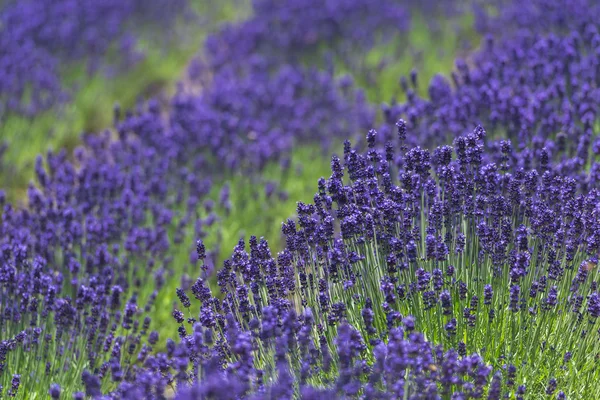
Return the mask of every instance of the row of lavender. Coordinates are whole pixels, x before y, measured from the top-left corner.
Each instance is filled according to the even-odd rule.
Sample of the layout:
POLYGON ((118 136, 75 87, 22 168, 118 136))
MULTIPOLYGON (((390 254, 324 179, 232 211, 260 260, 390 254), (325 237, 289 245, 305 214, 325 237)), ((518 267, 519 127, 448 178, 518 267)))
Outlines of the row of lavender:
POLYGON ((69 62, 76 60, 85 60, 89 71, 94 72, 106 65, 106 56, 112 52, 118 53, 122 65, 130 66, 142 56, 136 48, 136 39, 142 25, 159 26, 167 33, 180 15, 192 16, 192 11, 187 1, 116 1, 112 0, 94 1, 52 1, 40 0, 10 1, 3 2, 0 11, 0 107, 0 115, 10 112, 32 116, 69 99, 69 88, 65 88, 61 79, 61 73, 69 62))
MULTIPOLYGON (((47 171, 38 161, 38 187, 31 186, 29 210, 16 210, 6 204, 2 219, 2 334, 0 379, 10 396, 46 392, 57 398, 75 390, 80 379, 88 396, 163 398, 174 392, 181 398, 302 397, 433 398, 439 396, 459 398, 547 393, 562 396, 598 396, 594 383, 600 304, 595 281, 598 247, 598 142, 594 140, 599 76, 595 54, 599 41, 592 11, 563 20, 553 36, 536 27, 488 45, 468 62, 458 62, 452 86, 439 76, 429 85, 430 100, 420 99, 406 83, 407 102, 384 107, 385 125, 368 134, 365 154, 346 145, 343 160, 333 158, 331 179, 320 181, 313 205, 298 204, 298 226, 291 220, 282 225, 287 247, 274 259, 265 241, 250 239, 248 254, 242 241, 217 275, 221 294, 209 290, 206 272, 177 291, 182 311, 174 310, 180 340, 166 342, 166 353, 152 351, 161 341, 150 328, 154 304, 163 283, 183 267, 171 264, 173 255, 186 250, 187 225, 201 238, 216 218, 208 194, 222 164, 230 170, 259 170, 269 161, 280 160, 284 168, 292 146, 302 140, 325 140, 349 137, 373 125, 373 112, 348 80, 336 81, 329 73, 286 64, 292 48, 318 46, 322 39, 345 39, 367 8, 362 2, 340 2, 310 29, 278 28, 291 36, 259 34, 315 9, 308 0, 281 5, 261 1, 251 22, 229 28, 207 43, 209 61, 193 66, 203 86, 201 95, 182 90, 175 96, 167 121, 156 103, 117 122, 117 136, 88 137, 85 148, 76 153, 78 169, 62 154, 47 157, 47 171), (457 136, 454 144, 429 151, 414 146, 447 143, 457 136), (235 50, 240 37, 256 40, 235 50), (465 136, 479 122, 489 131, 479 128, 465 136), (193 306, 187 293, 199 300, 193 306)), ((386 17, 407 15, 391 2, 378 9, 356 43, 371 45, 378 26, 391 26, 386 17)), ((559 6, 543 14, 549 21, 558 18, 559 6)), ((508 18, 514 5, 506 4, 499 19, 508 18)), ((201 241, 197 255, 204 261, 206 254, 201 241)))
MULTIPOLYGON (((221 294, 212 293, 201 277, 188 290, 178 289, 179 306, 172 314, 179 327, 180 344, 171 343, 166 354, 149 358, 134 380, 120 385, 120 392, 131 396, 155 397, 174 381, 182 398, 294 398, 356 397, 375 398, 492 398, 549 395, 592 398, 598 394, 595 377, 598 373, 600 297, 597 291, 597 256, 600 246, 598 182, 590 182, 587 176, 566 176, 542 153, 536 161, 540 168, 521 168, 526 157, 509 148, 489 146, 482 127, 454 141, 454 149, 443 145, 430 153, 417 147, 403 152, 399 162, 393 160, 400 141, 389 142, 384 151, 370 150, 362 154, 347 146, 343 161, 333 157, 331 178, 321 181, 313 204, 298 204, 298 222, 287 221, 283 226, 287 247, 274 258, 264 240, 241 241, 217 275, 221 294), (226 371, 215 374, 215 363, 226 371)), ((205 251, 199 242, 198 255, 201 260, 205 251)), ((405 125, 399 123, 400 138, 405 134, 405 125)), ((374 132, 368 138, 375 145, 374 132)))

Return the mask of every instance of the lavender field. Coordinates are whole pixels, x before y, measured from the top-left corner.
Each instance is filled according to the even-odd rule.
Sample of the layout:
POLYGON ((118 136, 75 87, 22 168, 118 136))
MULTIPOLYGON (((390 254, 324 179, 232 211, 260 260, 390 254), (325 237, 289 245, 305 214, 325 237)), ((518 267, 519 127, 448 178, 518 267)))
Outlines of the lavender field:
POLYGON ((0 399, 326 399, 600 399, 600 59, 600 3, 594 0, 221 0, 4 0, 0 10, 0 399))

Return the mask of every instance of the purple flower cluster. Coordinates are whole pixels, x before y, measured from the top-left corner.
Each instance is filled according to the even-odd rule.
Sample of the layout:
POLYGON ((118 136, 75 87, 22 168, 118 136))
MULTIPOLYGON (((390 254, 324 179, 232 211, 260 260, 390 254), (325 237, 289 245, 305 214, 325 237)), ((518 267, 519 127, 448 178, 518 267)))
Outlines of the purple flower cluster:
POLYGON ((253 17, 241 23, 231 24, 208 38, 205 47, 206 64, 213 70, 217 70, 224 66, 241 66, 252 56, 258 54, 268 58, 277 60, 277 63, 295 63, 302 60, 302 56, 316 57, 325 45, 335 48, 339 52, 368 48, 381 38, 399 32, 406 32, 410 26, 410 15, 407 8, 392 0, 335 0, 324 2, 317 0, 290 0, 286 1, 268 0, 258 0, 253 2, 253 17))
POLYGON ((36 182, 28 187, 28 209, 19 209, 4 203, 0 225, 0 280, 2 311, 0 318, 0 384, 11 393, 35 390, 36 386, 56 398, 60 397, 60 388, 76 389, 83 371, 89 371, 91 378, 82 377, 89 395, 99 391, 100 384, 109 386, 129 378, 131 366, 147 357, 158 340, 157 333, 150 333, 153 306, 162 287, 172 273, 172 243, 185 248, 186 227, 196 225, 196 235, 203 236, 215 219, 209 208, 203 213, 202 202, 211 189, 210 180, 191 174, 176 163, 173 154, 161 154, 133 135, 123 134, 117 141, 108 132, 99 136, 87 136, 85 146, 76 150, 74 163, 62 152, 58 154, 49 153, 45 161, 40 156, 36 162, 36 182))
POLYGON ((274 73, 268 60, 260 57, 252 57, 245 62, 248 67, 243 76, 231 68, 223 68, 207 83, 199 94, 189 93, 182 89, 172 100, 170 116, 170 139, 180 151, 190 153, 204 152, 210 154, 219 165, 223 165, 229 170, 260 170, 270 161, 280 160, 284 168, 288 165, 293 146, 304 144, 321 144, 321 148, 328 154, 332 142, 337 143, 349 134, 363 130, 372 125, 374 116, 361 91, 355 89, 349 76, 337 80, 328 72, 287 65, 279 66, 274 73))
MULTIPOLYGON (((402 139, 386 145, 383 151, 376 150, 376 132, 368 132, 369 149, 362 154, 346 143, 343 159, 332 157, 332 177, 320 180, 313 204, 298 203, 298 222, 290 220, 282 225, 287 247, 274 258, 265 240, 252 237, 247 245, 242 240, 216 276, 221 294, 212 293, 201 278, 190 289, 196 301, 192 302, 184 289, 176 291, 184 311, 174 310, 181 344, 168 344, 167 355, 158 355, 135 373, 135 380, 121 385, 116 393, 150 397, 176 382, 179 396, 268 396, 282 398, 334 395, 392 398, 408 392, 419 398, 435 397, 438 393, 453 393, 461 398, 500 398, 504 392, 522 398, 526 391, 540 389, 535 382, 530 390, 517 379, 528 375, 556 390, 566 369, 540 370, 534 366, 541 360, 555 366, 578 362, 597 347, 599 304, 596 282, 592 276, 600 247, 598 218, 599 183, 581 175, 564 175, 559 163, 525 163, 523 154, 509 154, 488 141, 483 127, 431 152, 418 147, 403 149, 407 133, 405 124, 400 122, 397 129, 402 139), (449 350, 433 347, 412 331, 421 331, 429 340, 449 350), (519 336, 519 342, 502 340, 510 334, 519 336), (557 339, 556 331, 569 332, 557 339)), ((580 374, 579 390, 593 394, 593 367, 580 374)))
MULTIPOLYGON (((319 142, 324 149, 374 125, 374 115, 349 78, 335 79, 333 73, 298 66, 295 55, 318 54, 324 42, 367 48, 390 30, 406 29, 407 13, 393 2, 333 1, 320 8, 314 1, 264 2, 254 3, 256 14, 249 22, 226 28, 207 42, 207 62, 191 65, 191 87, 181 87, 166 112, 155 100, 123 116, 115 109, 115 130, 86 138, 71 161, 63 151, 35 161, 36 183, 29 186, 27 209, 4 204, 0 224, 0 395, 28 396, 39 386, 53 399, 77 389, 73 397, 151 398, 426 398, 523 398, 529 393, 598 398, 596 359, 600 353, 600 299, 597 267, 600 250, 600 144, 594 132, 597 125, 600 35, 594 22, 597 7, 560 18, 562 0, 540 2, 525 8, 527 16, 510 21, 517 7, 511 1, 497 19, 513 27, 497 43, 489 38, 469 62, 458 60, 451 84, 442 77, 433 78, 427 101, 416 96, 417 74, 402 82, 408 101, 383 107, 384 126, 367 132, 365 149, 344 142, 343 154, 331 158, 331 177, 320 179, 312 203, 297 203, 297 218, 281 224, 286 247, 275 255, 265 239, 240 240, 210 285, 209 269, 212 257, 201 239, 194 243, 202 274, 176 265, 181 284, 173 295, 173 339, 161 342, 157 331, 151 331, 152 313, 167 279, 174 275, 173 244, 188 250, 191 229, 202 239, 217 219, 209 178, 242 171, 259 172, 272 160, 287 168, 294 145, 319 142), (540 15, 556 27, 555 33, 529 21, 540 15)), ((7 5, 0 28, 29 44, 35 67, 53 51, 70 58, 103 54, 138 6, 99 3, 85 10, 83 24, 45 24, 37 2, 7 5), (95 14, 112 22, 94 30, 95 14), (69 48, 74 36, 85 39, 69 48)), ((42 108, 59 87, 50 68, 37 73, 33 83, 11 69, 11 62, 0 60, 9 77, 6 91, 22 99, 33 84, 30 113, 42 108)), ((49 6, 49 18, 58 18, 79 5, 59 2, 49 6)), ((224 185, 218 198, 228 210, 229 187, 224 185)), ((22 111, 20 103, 8 103, 11 110, 22 111)))
POLYGON ((330 344, 308 308, 299 316, 292 310, 283 312, 274 307, 266 307, 259 313, 260 319, 254 318, 247 330, 242 330, 231 314, 220 323, 218 329, 211 329, 198 322, 194 324, 190 333, 182 337, 180 345, 169 342, 167 352, 148 357, 143 368, 137 369, 136 382, 123 382, 113 394, 123 398, 160 398, 172 384, 177 386, 175 398, 182 400, 204 398, 237 399, 241 397, 255 399, 266 398, 289 399, 293 398, 318 399, 329 397, 353 398, 359 395, 366 398, 393 399, 407 395, 411 398, 435 398, 441 395, 452 394, 461 398, 480 398, 491 380, 492 370, 478 355, 461 356, 454 350, 445 351, 439 346, 432 345, 422 334, 415 332, 411 316, 390 330, 387 343, 380 342, 372 348, 373 362, 369 361, 368 346, 361 334, 345 321, 338 326, 330 344))
POLYGON ((383 113, 387 123, 379 132, 387 138, 394 136, 394 123, 402 117, 414 135, 413 144, 433 146, 461 135, 475 123, 485 125, 493 138, 506 140, 497 144, 511 151, 530 153, 530 157, 539 157, 543 151, 545 157, 559 161, 563 158, 572 160, 576 165, 562 165, 571 171, 590 161, 587 149, 598 152, 600 143, 590 147, 589 142, 594 140, 593 129, 597 120, 597 112, 600 101, 599 78, 600 35, 596 22, 600 15, 600 8, 592 1, 537 1, 529 3, 524 12, 522 2, 507 8, 506 12, 501 12, 503 32, 512 32, 506 37, 488 34, 479 50, 468 60, 456 60, 456 69, 449 80, 437 75, 428 86, 429 99, 420 98, 412 87, 405 85, 408 100, 402 104, 383 105, 383 113), (524 18, 538 19, 541 13, 542 28, 525 22, 521 30, 519 20, 511 14, 516 11, 524 18), (567 16, 563 12, 568 3, 568 9, 578 10, 567 16), (550 25, 554 31, 547 32, 550 25))
POLYGON ((367 103, 363 92, 356 89, 350 76, 335 78, 333 67, 323 70, 301 66, 291 55, 314 52, 325 42, 353 38, 350 43, 372 44, 382 29, 398 30, 406 29, 409 19, 405 10, 392 2, 384 1, 377 10, 364 2, 344 0, 330 3, 324 8, 305 0, 280 2, 259 1, 254 4, 256 14, 246 22, 226 27, 208 39, 203 59, 193 61, 188 71, 190 78, 186 85, 182 84, 166 110, 159 110, 157 103, 149 104, 146 110, 128 116, 117 126, 120 132, 134 132, 153 147, 177 154, 182 165, 208 168, 228 172, 260 170, 271 161, 279 161, 284 171, 290 164, 291 151, 294 146, 318 143, 327 154, 333 142, 338 143, 374 125, 375 113, 367 103), (307 28, 305 21, 311 21, 312 26, 307 28))
MULTIPOLYGON (((289 170, 292 150, 297 145, 320 145, 323 152, 328 152, 333 143, 338 143, 351 132, 357 132, 373 123, 374 113, 366 101, 362 92, 353 88, 350 79, 335 79, 328 73, 316 70, 286 66, 271 74, 263 59, 252 59, 246 75, 242 76, 224 69, 214 75, 211 82, 199 93, 180 88, 168 107, 168 119, 157 101, 152 101, 117 122, 116 128, 121 136, 131 134, 141 139, 145 146, 170 154, 180 167, 194 171, 205 170, 213 176, 227 176, 242 171, 253 176, 270 163, 279 162, 283 171, 289 170)), ((263 183, 266 193, 273 192, 272 183, 263 183)), ((220 203, 225 204, 227 199, 220 199, 220 203)))
POLYGON ((245 22, 226 26, 207 39, 204 54, 190 64, 188 85, 181 85, 170 104, 167 121, 160 115, 138 115, 122 124, 123 129, 132 129, 158 147, 178 152, 184 162, 200 154, 230 171, 262 169, 269 161, 280 161, 284 170, 288 164, 292 147, 301 144, 318 142, 327 154, 332 143, 338 143, 374 125, 374 113, 366 102, 363 92, 355 89, 351 77, 336 78, 331 59, 316 54, 325 43, 335 43, 334 49, 344 49, 343 40, 347 45, 369 47, 386 31, 395 32, 407 30, 410 18, 404 7, 387 0, 380 0, 376 8, 372 2, 342 0, 329 2, 325 5, 309 0, 277 2, 260 0, 254 3, 254 15, 245 22), (298 59, 301 55, 323 59, 329 59, 327 70, 304 67, 298 59))
POLYGON ((564 34, 573 30, 581 30, 583 21, 590 22, 596 21, 600 14, 600 7, 596 2, 588 0, 538 0, 527 2, 522 2, 515 0, 504 0, 496 4, 500 12, 494 14, 486 11, 480 4, 474 3, 475 25, 481 33, 491 33, 498 37, 513 35, 515 30, 532 30, 539 33, 551 33, 564 34), (565 10, 571 11, 566 14, 565 10))
POLYGON ((155 0, 148 2, 136 0, 132 1, 106 0, 97 1, 47 0, 4 1, 0 10, 0 106, 0 113, 7 111, 33 115, 67 99, 67 93, 61 81, 60 71, 64 63, 74 60, 86 60, 91 70, 96 69, 100 60, 116 42, 121 54, 127 59, 139 58, 139 54, 135 54, 135 37, 129 30, 138 23, 150 23, 161 26, 172 23, 177 15, 190 11, 186 0, 167 1, 155 0))
MULTIPOLYGON (((360 94, 355 92, 349 80, 336 81, 327 73, 288 66, 271 71, 271 65, 257 57, 244 74, 223 68, 200 96, 180 91, 173 101, 171 118, 165 122, 156 101, 123 116, 115 109, 116 135, 85 136, 85 146, 75 152, 73 164, 64 152, 36 160, 36 184, 30 184, 27 210, 5 205, 0 228, 2 235, 2 291, 3 295, 1 377, 2 386, 16 392, 19 386, 31 388, 34 381, 53 397, 60 396, 60 387, 73 391, 73 377, 81 376, 87 394, 93 396, 108 382, 131 380, 131 364, 142 363, 158 340, 157 335, 149 332, 150 312, 163 283, 172 274, 170 245, 184 243, 186 226, 195 225, 195 235, 202 237, 216 219, 213 202, 202 202, 211 189, 211 181, 191 171, 216 170, 214 161, 225 164, 231 172, 244 167, 261 168, 270 160, 281 159, 284 165, 293 145, 303 140, 320 141, 327 147, 331 139, 318 134, 323 128, 336 138, 372 124, 372 115, 360 94), (37 372, 28 373, 37 365, 44 366, 37 372)), ((99 9, 107 14, 96 15, 93 8, 86 8, 90 21, 55 31, 56 23, 39 34, 45 16, 54 17, 53 8, 46 14, 34 12, 40 4, 7 5, 3 28, 36 39, 34 48, 47 59, 52 51, 70 59, 102 54, 120 27, 119 20, 135 12, 135 7, 115 10, 108 6, 99 9), (106 24, 104 35, 89 35, 98 53, 88 52, 84 41, 70 47, 68 41, 94 31, 94 15, 101 21, 114 14, 114 25, 106 24), (29 25, 17 23, 29 13, 38 18, 29 25)), ((27 84, 34 87, 31 112, 44 108, 43 98, 50 98, 58 85, 40 85, 49 92, 38 91, 25 75, 16 76, 13 94, 23 95, 27 84)), ((55 7, 68 15, 71 6, 56 2, 55 7)), ((53 71, 45 67, 43 79, 51 83, 53 71)), ((178 321, 190 321, 180 312, 172 313, 178 321)), ((203 269, 210 266, 202 250, 203 269)), ((221 200, 227 201, 227 193, 222 191, 221 200)))

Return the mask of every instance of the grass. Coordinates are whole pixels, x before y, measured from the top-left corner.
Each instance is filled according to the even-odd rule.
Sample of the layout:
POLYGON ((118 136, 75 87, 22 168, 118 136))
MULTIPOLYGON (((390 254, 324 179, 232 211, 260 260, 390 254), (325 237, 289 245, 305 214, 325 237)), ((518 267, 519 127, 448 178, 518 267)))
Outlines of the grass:
POLYGON ((402 102, 405 98, 399 84, 401 76, 408 76, 413 69, 417 71, 419 84, 417 92, 421 97, 428 97, 427 89, 429 81, 437 74, 449 76, 453 69, 455 58, 476 47, 479 43, 479 39, 473 27, 473 16, 469 14, 462 15, 452 20, 441 20, 439 29, 435 30, 430 29, 423 15, 417 13, 412 16, 411 25, 411 30, 405 34, 400 32, 393 37, 376 46, 366 53, 359 67, 359 71, 354 71, 347 61, 340 59, 336 63, 341 74, 347 73, 353 76, 357 85, 365 89, 368 101, 376 104, 394 99, 402 102))

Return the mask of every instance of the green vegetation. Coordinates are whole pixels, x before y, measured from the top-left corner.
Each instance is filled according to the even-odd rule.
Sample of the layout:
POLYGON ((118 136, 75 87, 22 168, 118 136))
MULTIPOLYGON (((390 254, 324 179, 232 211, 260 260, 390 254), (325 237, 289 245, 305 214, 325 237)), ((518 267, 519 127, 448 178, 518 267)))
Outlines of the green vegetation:
POLYGON ((416 70, 418 74, 418 95, 427 96, 428 83, 434 75, 439 74, 449 76, 453 68, 455 58, 476 47, 480 41, 473 27, 473 16, 467 13, 453 20, 442 21, 438 29, 432 29, 421 14, 413 14, 411 22, 411 29, 407 36, 399 32, 395 37, 386 39, 384 43, 373 48, 363 57, 358 74, 349 66, 340 61, 338 69, 343 73, 347 73, 353 76, 357 84, 365 89, 368 100, 373 103, 389 102, 392 98, 398 101, 405 100, 399 84, 400 77, 409 75, 412 70, 416 70))

